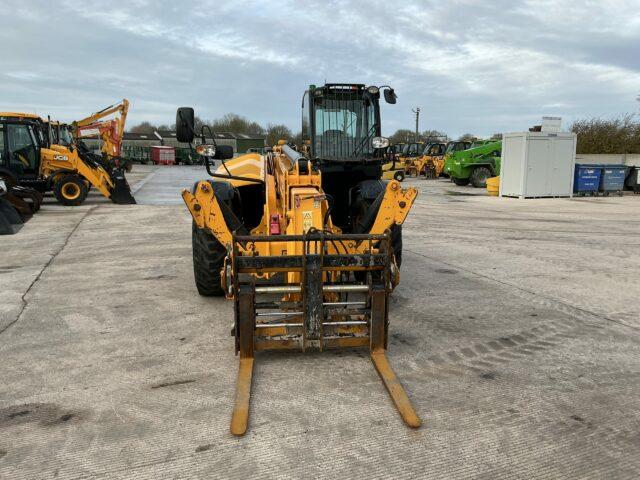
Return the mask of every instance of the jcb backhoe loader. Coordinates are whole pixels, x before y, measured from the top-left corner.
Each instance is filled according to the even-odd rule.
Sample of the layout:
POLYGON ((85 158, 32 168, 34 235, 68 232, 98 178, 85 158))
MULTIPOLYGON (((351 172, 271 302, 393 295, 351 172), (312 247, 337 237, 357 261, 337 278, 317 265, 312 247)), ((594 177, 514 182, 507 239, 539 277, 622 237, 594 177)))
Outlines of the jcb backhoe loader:
POLYGON ((89 152, 85 152, 76 145, 68 130, 61 129, 58 133, 58 143, 52 142, 51 121, 48 126, 38 115, 20 113, 0 113, 0 167, 10 171, 17 179, 19 185, 33 188, 41 192, 53 191, 58 201, 65 205, 79 205, 83 203, 91 185, 115 203, 126 204, 135 203, 123 171, 117 168, 110 171, 105 170, 92 156, 89 152))
MULTIPOLYGON (((277 145, 264 155, 247 154, 226 162, 232 155, 229 148, 205 143, 204 126, 200 135, 204 142, 195 150, 204 157, 207 171, 214 179, 199 181, 191 191, 183 190, 182 196, 193 218, 193 261, 197 289, 202 295, 225 295, 235 302, 235 349, 240 358, 235 403, 231 423, 231 433, 242 436, 247 430, 253 365, 256 352, 271 349, 320 350, 336 348, 368 347, 373 363, 405 423, 411 427, 419 427, 421 422, 387 360, 389 295, 398 282, 402 253, 401 227, 417 195, 414 188, 403 189, 396 180, 380 180, 388 139, 381 136, 379 100, 381 88, 356 84, 326 84, 319 87, 311 85, 303 96, 303 148, 300 153, 286 145, 277 145), (223 161, 215 173, 211 168, 213 158, 223 161)), ((194 137, 194 111, 190 108, 179 108, 176 121, 178 141, 190 143, 194 137)), ((383 95, 388 103, 396 103, 394 90, 387 86, 383 95)))

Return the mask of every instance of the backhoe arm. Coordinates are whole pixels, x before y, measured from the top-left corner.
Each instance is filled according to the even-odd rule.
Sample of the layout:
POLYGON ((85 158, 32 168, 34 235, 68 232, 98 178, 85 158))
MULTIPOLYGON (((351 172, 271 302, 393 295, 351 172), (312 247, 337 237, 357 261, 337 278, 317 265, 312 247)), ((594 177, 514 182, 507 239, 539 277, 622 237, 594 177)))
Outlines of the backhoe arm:
POLYGON ((120 103, 108 107, 81 120, 73 122, 73 129, 75 138, 83 138, 84 131, 97 131, 104 144, 102 150, 105 153, 110 156, 119 156, 121 152, 121 147, 129 104, 128 99, 123 99, 120 103), (102 120, 116 113, 120 114, 115 118, 107 120, 102 120))

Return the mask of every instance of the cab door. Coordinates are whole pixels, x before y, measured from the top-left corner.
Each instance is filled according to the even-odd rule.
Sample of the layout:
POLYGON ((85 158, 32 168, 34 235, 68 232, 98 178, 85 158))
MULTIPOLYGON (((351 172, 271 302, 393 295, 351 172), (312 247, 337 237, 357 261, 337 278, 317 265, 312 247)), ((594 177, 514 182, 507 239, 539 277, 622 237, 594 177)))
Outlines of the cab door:
POLYGON ((6 167, 10 170, 17 176, 19 180, 26 179, 36 179, 39 175, 40 157, 39 144, 32 126, 27 124, 9 123, 4 124, 6 160, 5 161, 6 167))

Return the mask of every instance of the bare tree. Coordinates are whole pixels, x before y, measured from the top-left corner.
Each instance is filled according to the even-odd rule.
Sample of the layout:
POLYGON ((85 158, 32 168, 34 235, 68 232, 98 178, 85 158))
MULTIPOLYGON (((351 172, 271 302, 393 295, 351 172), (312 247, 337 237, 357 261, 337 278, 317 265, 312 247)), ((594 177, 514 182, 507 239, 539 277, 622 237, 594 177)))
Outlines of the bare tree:
POLYGON ((268 124, 266 131, 266 139, 267 145, 272 146, 277 145, 279 140, 284 140, 289 142, 293 139, 293 135, 290 129, 286 125, 280 124, 268 124))
POLYGON ((129 131, 133 133, 148 134, 149 134, 153 133, 156 129, 156 127, 149 122, 145 121, 130 128, 129 131))
POLYGON ((256 122, 251 121, 244 117, 233 113, 229 113, 224 115, 221 119, 214 120, 211 125, 213 130, 217 132, 227 132, 235 134, 265 134, 265 129, 256 122))
POLYGON ((421 140, 425 142, 446 142, 449 140, 449 136, 445 133, 437 130, 429 129, 422 132, 420 136, 421 140))
POLYGON ((390 137, 390 141, 392 144, 412 142, 415 134, 412 130, 406 129, 399 129, 390 137))

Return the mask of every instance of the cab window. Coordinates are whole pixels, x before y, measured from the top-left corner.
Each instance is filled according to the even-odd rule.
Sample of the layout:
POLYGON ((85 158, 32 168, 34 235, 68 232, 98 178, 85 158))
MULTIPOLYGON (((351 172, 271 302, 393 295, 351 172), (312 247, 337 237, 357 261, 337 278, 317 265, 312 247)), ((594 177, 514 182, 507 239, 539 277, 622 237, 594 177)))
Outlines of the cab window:
POLYGON ((36 140, 32 128, 27 125, 6 124, 6 128, 8 149, 8 164, 10 169, 18 174, 33 174, 37 173, 38 163, 38 153, 36 140))
POLYGON ((419 153, 419 147, 420 145, 416 143, 415 143, 408 145, 407 154, 410 155, 415 155, 419 153))

